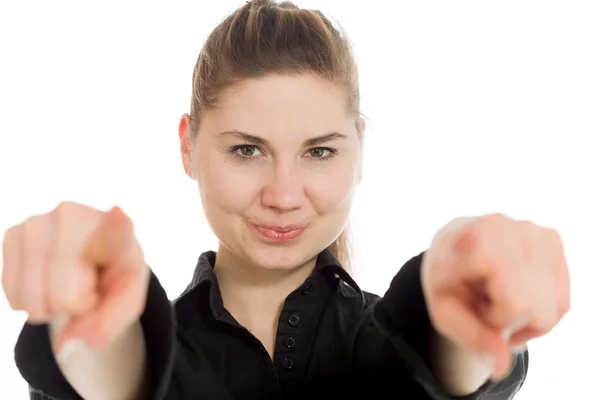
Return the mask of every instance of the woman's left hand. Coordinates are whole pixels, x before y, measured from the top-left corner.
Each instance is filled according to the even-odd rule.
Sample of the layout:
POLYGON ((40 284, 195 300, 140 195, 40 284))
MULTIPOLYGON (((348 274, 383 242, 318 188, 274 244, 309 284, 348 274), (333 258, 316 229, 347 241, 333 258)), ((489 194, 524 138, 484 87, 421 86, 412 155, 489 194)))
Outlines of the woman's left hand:
POLYGON ((434 327, 439 334, 465 349, 471 354, 491 357, 493 361, 493 377, 499 379, 510 371, 513 351, 517 348, 523 348, 530 339, 544 335, 553 329, 570 308, 570 280, 561 237, 555 230, 541 227, 530 222, 514 220, 498 213, 474 218, 463 218, 455 220, 438 232, 424 257, 422 269, 422 283, 428 310, 434 327))

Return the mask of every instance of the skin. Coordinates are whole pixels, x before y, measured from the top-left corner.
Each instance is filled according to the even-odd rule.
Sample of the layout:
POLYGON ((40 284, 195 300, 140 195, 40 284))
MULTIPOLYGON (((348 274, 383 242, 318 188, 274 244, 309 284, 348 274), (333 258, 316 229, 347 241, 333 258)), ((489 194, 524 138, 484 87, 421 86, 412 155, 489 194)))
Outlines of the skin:
POLYGON ((451 222, 437 233, 423 261, 422 282, 430 316, 436 331, 433 346, 438 350, 430 361, 434 371, 449 392, 456 395, 466 394, 474 391, 490 377, 498 381, 509 372, 514 352, 522 351, 530 340, 544 335, 551 331, 570 310, 570 277, 561 235, 555 229, 539 226, 530 221, 515 220, 499 213, 475 217, 459 218, 451 222))
POLYGON ((189 130, 189 117, 186 113, 180 120, 179 132, 184 170, 198 185, 206 218, 219 240, 215 270, 219 281, 225 305, 235 318, 253 332, 262 341, 269 354, 273 352, 277 318, 285 297, 305 280, 314 268, 317 255, 338 237, 348 220, 355 188, 361 179, 362 161, 362 132, 357 131, 356 117, 347 110, 347 92, 342 88, 308 74, 299 77, 269 76, 259 80, 249 81, 227 93, 218 107, 204 111, 199 130, 195 135, 189 130), (298 224, 308 226, 300 238, 292 243, 276 244, 268 243, 249 226, 247 224, 284 225, 298 224), (237 130, 258 137, 264 144, 236 134, 223 134, 237 130), (318 144, 306 144, 308 140, 336 133, 318 144), (248 145, 232 154, 231 147, 248 145))
MULTIPOLYGON (((195 142, 189 128, 189 115, 181 117, 179 132, 184 171, 197 181, 207 219, 220 241, 216 269, 226 307, 244 325, 252 331, 272 355, 278 315, 287 294, 299 286, 314 268, 316 255, 336 238, 347 221, 355 187, 360 182, 362 166, 362 133, 356 135, 355 118, 345 108, 347 97, 343 90, 310 75, 294 76, 269 76, 243 85, 226 94, 219 108, 206 110, 195 142), (246 225, 248 221, 269 224, 308 223, 309 227, 300 241, 291 245, 266 244, 246 225), (333 130, 346 135, 347 139, 324 143, 340 149, 339 154, 330 161, 320 162, 306 157, 305 140, 333 130), (239 130, 257 135, 270 143, 248 152, 256 158, 243 162, 226 152, 227 147, 247 143, 230 136, 222 138, 220 131, 239 130)), ((432 369, 450 395, 463 395, 475 392, 488 378, 501 379, 509 372, 513 352, 524 347, 528 340, 548 333, 570 309, 569 275, 560 237, 557 232, 526 221, 516 221, 502 215, 458 219, 439 230, 424 260, 422 281, 429 312, 436 331, 432 332, 433 359, 429 360, 432 369)))
POLYGON ((118 207, 106 213, 81 204, 66 202, 47 213, 31 217, 6 231, 3 241, 3 261, 2 284, 9 304, 15 310, 25 311, 31 324, 48 322, 51 343, 58 365, 67 381, 84 399, 139 399, 145 370, 145 342, 139 319, 143 311, 150 272, 144 261, 142 250, 135 237, 132 222, 118 207))
MULTIPOLYGON (((363 122, 358 133, 354 117, 345 110, 345 91, 311 75, 290 77, 272 76, 236 87, 226 95, 219 107, 205 112, 195 142, 189 128, 189 116, 183 115, 178 128, 185 173, 197 181, 207 219, 220 241, 215 267, 226 308, 272 352, 276 320, 286 295, 299 286, 313 270, 317 255, 338 237, 349 216, 354 190, 361 178, 363 122), (267 243, 249 227, 248 222, 273 225, 306 224, 305 233, 292 243, 267 243), (231 146, 252 144, 221 132, 235 129, 257 135, 269 144, 240 151, 251 159, 244 162, 227 151, 231 146), (306 145, 305 140, 333 132, 343 135, 317 145, 338 149, 336 156, 324 162, 315 159, 330 154, 306 145)), ((11 308, 26 312, 30 323, 49 323, 52 347, 63 375, 84 399, 141 398, 145 366, 145 345, 139 319, 144 307, 150 273, 130 220, 118 207, 106 212, 75 203, 63 203, 48 213, 32 217, 6 231, 3 241, 2 286, 11 308)), ((570 280, 562 240, 555 230, 498 214, 456 219, 441 229, 435 236, 423 260, 421 277, 427 306, 433 324, 431 369, 449 394, 457 396, 473 393, 489 378, 500 379, 509 372, 513 351, 552 330, 570 308, 570 280)))

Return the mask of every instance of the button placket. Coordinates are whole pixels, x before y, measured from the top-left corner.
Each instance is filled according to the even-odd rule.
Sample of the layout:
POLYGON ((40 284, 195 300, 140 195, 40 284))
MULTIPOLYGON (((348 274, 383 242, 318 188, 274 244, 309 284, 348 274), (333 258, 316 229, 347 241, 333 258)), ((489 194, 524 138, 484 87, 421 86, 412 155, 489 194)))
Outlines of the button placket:
MULTIPOLYGON (((279 363, 282 369, 289 372, 288 379, 292 379, 294 373, 290 371, 297 369, 303 362, 301 355, 296 353, 298 344, 302 342, 301 336, 306 328, 302 323, 299 311, 306 310, 307 305, 312 304, 308 299, 303 299, 296 297, 295 302, 301 303, 300 308, 293 311, 289 309, 287 318, 288 328, 284 329, 282 338, 280 342, 286 350, 282 350, 281 358, 279 363)), ((315 289, 315 284, 312 280, 308 279, 300 289, 294 296, 306 297, 314 293, 315 289)))
POLYGON ((298 331, 301 319, 298 313, 292 312, 287 319, 288 325, 297 329, 288 330, 287 334, 280 343, 291 352, 285 352, 287 353, 284 357, 280 362, 281 368, 285 371, 292 371, 295 367, 295 361, 293 355, 296 347, 297 341, 295 337, 299 332, 298 331))

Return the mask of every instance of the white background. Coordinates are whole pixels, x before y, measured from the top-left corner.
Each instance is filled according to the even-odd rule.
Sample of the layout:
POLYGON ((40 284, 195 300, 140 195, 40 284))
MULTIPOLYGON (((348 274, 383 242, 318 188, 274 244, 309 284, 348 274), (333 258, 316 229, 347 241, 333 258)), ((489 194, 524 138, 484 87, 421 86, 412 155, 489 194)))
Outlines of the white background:
MULTIPOLYGON (((364 178, 357 195, 353 217, 359 255, 355 275, 363 289, 383 294, 393 276, 405 261, 427 247, 434 233, 453 217, 498 211, 556 228, 562 233, 572 274, 572 311, 551 334, 532 342, 529 377, 517 400, 600 398, 597 387, 600 355, 599 333, 600 225, 600 11, 596 1, 411 2, 347 1, 298 1, 300 5, 319 8, 336 18, 351 35, 360 67, 364 112, 369 119, 364 178)), ((198 255, 217 243, 203 218, 196 185, 183 174, 178 151, 177 123, 181 114, 189 111, 192 69, 207 33, 229 12, 243 1, 197 1, 180 2, 123 2, 7 1, 0 4, 0 225, 2 231, 33 214, 47 212, 64 199, 104 208, 117 204, 132 216, 147 258, 172 298, 178 295, 189 280, 198 255)), ((14 366, 13 347, 25 316, 9 310, 4 297, 0 295, 0 399, 27 399, 27 387, 14 366)))

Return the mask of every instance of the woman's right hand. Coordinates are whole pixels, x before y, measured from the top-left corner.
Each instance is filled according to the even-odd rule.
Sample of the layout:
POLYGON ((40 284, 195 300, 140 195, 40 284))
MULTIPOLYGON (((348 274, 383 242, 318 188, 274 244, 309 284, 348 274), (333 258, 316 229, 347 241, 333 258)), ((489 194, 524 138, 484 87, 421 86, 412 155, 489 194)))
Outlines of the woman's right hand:
POLYGON ((117 206, 106 213, 80 204, 64 202, 50 212, 43 215, 34 216, 6 231, 3 243, 3 262, 2 284, 8 301, 12 309, 26 311, 29 323, 49 323, 56 326, 56 321, 67 320, 53 340, 53 348, 56 355, 66 341, 83 341, 89 348, 100 348, 109 344, 140 318, 145 306, 150 271, 145 263, 141 247, 135 237, 132 221, 117 206))

